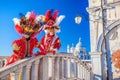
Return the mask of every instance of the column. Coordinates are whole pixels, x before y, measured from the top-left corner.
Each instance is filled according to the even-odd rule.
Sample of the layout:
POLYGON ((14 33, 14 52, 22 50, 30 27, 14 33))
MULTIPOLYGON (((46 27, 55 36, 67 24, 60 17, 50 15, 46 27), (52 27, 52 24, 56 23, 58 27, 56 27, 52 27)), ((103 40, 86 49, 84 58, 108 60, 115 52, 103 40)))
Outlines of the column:
POLYGON ((82 67, 82 76, 83 78, 81 79, 85 79, 85 74, 86 76, 85 71, 84 64, 82 67))
POLYGON ((10 73, 10 78, 11 80, 15 80, 15 73, 10 73))
POLYGON ((84 79, 87 80, 87 74, 88 76, 87 71, 86 67, 84 67, 84 68, 84 79))
POLYGON ((90 73, 88 69, 87 71, 87 75, 88 73, 87 80, 90 80, 90 73))
POLYGON ((82 75, 83 71, 82 73, 82 66, 80 62, 79 64, 79 68, 80 72, 79 70, 80 79, 82 79, 82 75))
POLYGON ((84 67, 82 63, 81 66, 81 79, 84 79, 84 67))
POLYGON ((66 74, 66 78, 70 78, 70 67, 71 67, 70 63, 70 59, 68 57, 67 59, 66 68, 67 66, 66 74))
POLYGON ((48 80, 54 80, 52 78, 54 73, 52 72, 53 70, 53 62, 52 64, 53 60, 52 62, 52 57, 48 57, 48 80))
POLYGON ((22 80, 22 69, 17 69, 19 70, 15 71, 15 80, 19 80, 21 78, 22 80))
POLYGON ((60 57, 60 79, 63 80, 64 78, 64 58, 62 57, 60 57))
POLYGON ((27 64, 26 69, 25 80, 30 80, 31 76, 30 77, 31 72, 30 71, 32 63, 28 63, 28 66, 27 64))
POLYGON ((49 65, 48 56, 44 56, 46 57, 43 57, 43 67, 41 68, 43 68, 42 72, 43 70, 42 74, 43 72, 42 77, 43 75, 42 80, 50 80, 48 79, 49 75, 49 72, 48 74, 50 67, 49 69, 49 65))
MULTIPOLYGON (((43 57, 41 58, 40 59, 40 63, 38 71, 40 72, 38 72, 39 76, 39 80, 43 80, 43 76, 45 67, 44 67, 43 63, 44 65, 44 57, 43 57)), ((47 62, 46 61, 46 63, 47 63, 47 62)))
POLYGON ((36 60, 38 61, 35 61, 34 66, 35 64, 34 69, 34 75, 32 80, 38 80, 38 77, 39 65, 40 60, 36 60))
POLYGON ((55 72, 54 74, 55 70, 55 66, 54 68, 55 64, 54 66, 55 59, 52 55, 51 60, 52 71, 51 72, 52 76, 52 80, 55 80, 54 75, 55 77, 55 72))
POLYGON ((80 63, 77 63, 77 78, 81 79, 80 78, 80 63))
POLYGON ((55 58, 54 71, 54 76, 55 80, 59 80, 59 64, 60 58, 58 57, 55 58))
POLYGON ((62 56, 62 80, 64 80, 64 58, 62 56))
POLYGON ((76 66, 77 68, 76 61, 75 59, 74 62, 74 78, 78 77, 77 76, 77 75, 76 72, 77 74, 76 66))
POLYGON ((92 70, 95 75, 95 77, 99 80, 105 80, 105 69, 104 56, 102 53, 103 52, 92 52, 90 53, 91 57, 92 69, 92 70))
POLYGON ((70 67, 70 78, 73 78, 74 76, 74 71, 73 73, 74 68, 73 70, 74 66, 73 68, 73 62, 74 62, 73 58, 69 59, 71 60, 70 67))

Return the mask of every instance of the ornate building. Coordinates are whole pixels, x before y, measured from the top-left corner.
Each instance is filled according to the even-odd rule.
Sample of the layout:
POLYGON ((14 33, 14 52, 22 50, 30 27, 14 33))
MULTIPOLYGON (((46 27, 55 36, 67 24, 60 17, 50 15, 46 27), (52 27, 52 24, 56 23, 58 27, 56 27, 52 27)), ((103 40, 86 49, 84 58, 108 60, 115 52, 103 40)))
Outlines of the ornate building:
POLYGON ((112 75, 113 77, 113 79, 119 78, 120 75, 115 71, 117 70, 114 66, 114 64, 112 64, 111 57, 112 54, 119 49, 120 49, 120 15, 119 17, 120 11, 119 12, 120 6, 120 0, 89 0, 89 7, 87 9, 88 13, 89 11, 90 21, 90 36, 91 48, 91 52, 92 65, 93 63, 92 67, 94 68, 93 72, 97 75, 99 75, 99 78, 105 80, 107 76, 108 77, 112 80, 112 75))
POLYGON ((74 44, 72 44, 71 48, 69 44, 67 47, 67 53, 71 53, 73 55, 77 57, 81 60, 89 60, 90 58, 90 56, 88 52, 87 52, 85 47, 82 47, 82 44, 81 39, 80 37, 78 42, 74 47, 74 44))

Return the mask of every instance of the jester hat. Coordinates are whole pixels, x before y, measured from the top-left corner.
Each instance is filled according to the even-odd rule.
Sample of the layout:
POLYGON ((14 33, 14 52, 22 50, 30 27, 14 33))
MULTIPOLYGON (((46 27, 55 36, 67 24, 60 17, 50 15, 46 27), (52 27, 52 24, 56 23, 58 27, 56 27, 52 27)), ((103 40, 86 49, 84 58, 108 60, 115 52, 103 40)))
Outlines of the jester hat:
POLYGON ((45 17, 45 21, 46 25, 44 27, 45 32, 47 32, 47 30, 51 29, 49 28, 54 28, 56 32, 60 32, 60 28, 59 25, 60 23, 64 18, 66 16, 62 15, 58 17, 57 18, 59 11, 60 10, 55 10, 53 13, 53 10, 47 10, 45 17))
POLYGON ((41 24, 42 22, 38 15, 36 15, 33 11, 31 12, 27 12, 27 14, 26 15, 21 17, 20 19, 16 18, 13 18, 13 19, 15 26, 16 31, 20 34, 26 34, 30 36, 33 35, 35 36, 35 34, 39 33, 41 29, 40 29, 42 25, 41 24))

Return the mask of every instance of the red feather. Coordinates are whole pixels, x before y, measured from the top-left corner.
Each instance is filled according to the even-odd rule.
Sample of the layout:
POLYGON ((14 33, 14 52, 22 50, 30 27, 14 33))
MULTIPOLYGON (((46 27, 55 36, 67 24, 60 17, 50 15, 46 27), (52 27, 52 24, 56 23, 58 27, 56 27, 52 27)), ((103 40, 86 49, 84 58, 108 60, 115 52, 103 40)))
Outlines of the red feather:
POLYGON ((24 32, 19 25, 15 25, 15 27, 16 31, 20 34, 23 34, 24 32))
POLYGON ((51 17, 52 16, 52 12, 53 11, 49 10, 46 12, 46 16, 45 21, 48 22, 48 21, 51 17))
POLYGON ((57 16, 59 12, 59 10, 56 10, 54 13, 53 17, 52 18, 53 21, 56 21, 57 16))
POLYGON ((29 18, 31 18, 35 19, 37 15, 32 11, 30 14, 29 18))

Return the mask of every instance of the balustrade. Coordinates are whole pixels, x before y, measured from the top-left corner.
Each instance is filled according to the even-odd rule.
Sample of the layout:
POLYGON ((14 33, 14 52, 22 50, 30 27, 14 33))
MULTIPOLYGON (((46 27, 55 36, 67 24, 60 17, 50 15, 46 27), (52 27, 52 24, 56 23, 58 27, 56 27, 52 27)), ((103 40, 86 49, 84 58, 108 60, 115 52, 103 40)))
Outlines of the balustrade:
POLYGON ((92 80, 93 78, 91 70, 85 63, 85 62, 80 61, 77 57, 72 56, 68 54, 58 54, 54 55, 50 55, 34 57, 28 58, 18 61, 13 64, 7 66, 0 69, 0 80, 5 80, 5 77, 9 75, 10 73, 12 76, 13 80, 18 80, 18 79, 21 73, 22 77, 21 80, 74 80, 72 79, 77 80, 83 80, 81 79, 88 80, 92 80))

